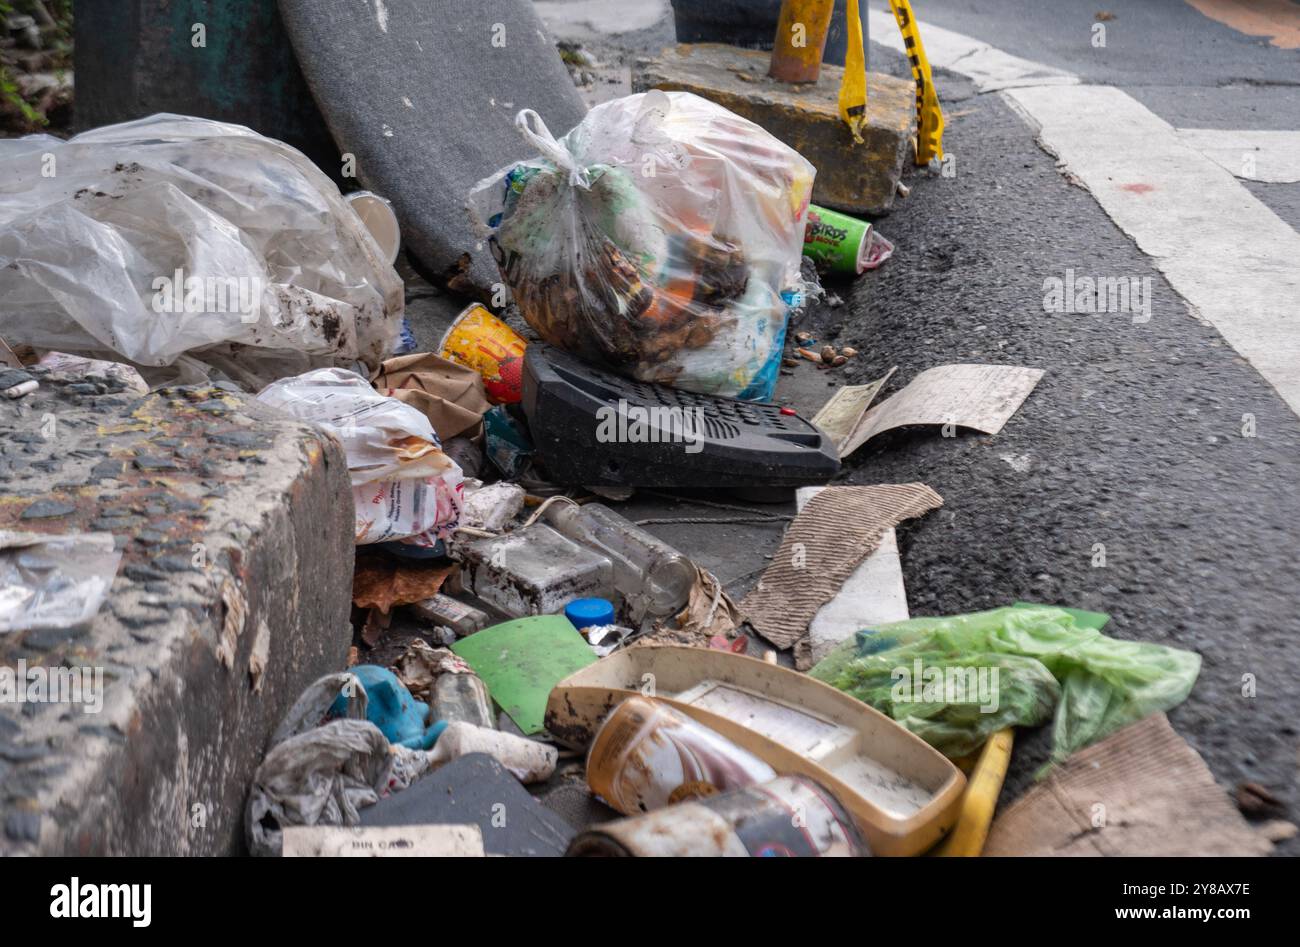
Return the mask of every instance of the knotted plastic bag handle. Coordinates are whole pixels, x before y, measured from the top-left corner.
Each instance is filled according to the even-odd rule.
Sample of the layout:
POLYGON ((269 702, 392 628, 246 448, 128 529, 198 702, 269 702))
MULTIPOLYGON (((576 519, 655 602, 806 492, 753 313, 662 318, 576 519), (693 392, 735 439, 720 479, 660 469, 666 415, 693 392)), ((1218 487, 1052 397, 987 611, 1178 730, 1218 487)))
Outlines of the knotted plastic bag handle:
POLYGON ((523 109, 516 116, 515 123, 517 128, 523 136, 537 148, 539 152, 553 162, 557 167, 568 171, 570 185, 589 189, 590 183, 586 169, 579 166, 570 152, 554 138, 539 114, 534 109, 523 109))

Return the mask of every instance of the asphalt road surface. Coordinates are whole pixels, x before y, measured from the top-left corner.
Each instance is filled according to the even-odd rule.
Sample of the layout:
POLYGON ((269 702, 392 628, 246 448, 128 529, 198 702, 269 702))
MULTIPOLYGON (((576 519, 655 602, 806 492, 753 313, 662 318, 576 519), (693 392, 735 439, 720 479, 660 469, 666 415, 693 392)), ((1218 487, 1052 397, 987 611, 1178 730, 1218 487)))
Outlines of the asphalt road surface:
MULTIPOLYGON (((861 351, 843 377, 831 378, 807 364, 782 381, 779 397, 811 413, 838 383, 867 381, 898 365, 892 390, 932 365, 969 361, 1035 366, 1048 374, 1006 428, 994 438, 968 432, 950 439, 920 428, 883 435, 850 458, 843 483, 928 482, 946 499, 944 508, 898 530, 910 608, 914 615, 962 613, 1025 599, 1109 612, 1109 634, 1196 650, 1205 663, 1191 697, 1169 715, 1228 791, 1245 781, 1262 783, 1297 814, 1300 704, 1300 421, 1297 410, 1300 257, 1288 255, 1300 223, 1300 184, 1293 172, 1300 131, 1300 4, 1265 4, 1269 18, 1218 0, 1108 0, 1092 4, 1055 0, 915 0, 945 113, 951 176, 909 171, 912 195, 877 225, 898 247, 885 267, 848 284, 830 285, 844 304, 820 307, 799 327, 861 351), (1045 279, 1075 274, 1150 280, 1150 313, 1069 314, 1044 311, 1045 279), (1117 114, 1113 122, 1087 124, 1094 100, 1117 114), (1123 202, 1127 193, 1156 195, 1138 211, 1123 202), (1048 67, 1048 81, 1035 80, 1035 63, 1048 67), (1149 132, 1123 135, 1128 119, 1149 132)), ((701 560, 740 593, 751 587, 777 545, 784 523, 656 526, 652 528, 701 560)), ((671 41, 671 19, 597 25, 559 0, 542 14, 554 32, 579 38, 611 64, 671 41)), ((1019 795, 1047 754, 1049 733, 1021 734, 1003 801, 1019 795)), ((871 69, 907 75, 891 23, 872 20, 871 69)), ((642 496, 626 511, 633 516, 704 516, 709 510, 642 496)), ((1293 839, 1276 851, 1300 854, 1293 839)))

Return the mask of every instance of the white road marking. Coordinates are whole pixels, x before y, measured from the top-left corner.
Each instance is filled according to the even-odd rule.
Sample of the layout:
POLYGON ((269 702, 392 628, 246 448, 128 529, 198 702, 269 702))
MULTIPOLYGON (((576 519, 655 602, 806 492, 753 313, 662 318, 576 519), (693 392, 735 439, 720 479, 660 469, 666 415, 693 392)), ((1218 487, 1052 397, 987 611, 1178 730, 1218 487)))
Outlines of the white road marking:
POLYGON ((1040 140, 1086 186, 1113 220, 1150 256, 1175 290, 1275 387, 1293 411, 1300 415, 1300 235, 1235 180, 1232 174, 1185 142, 1170 125, 1121 90, 1102 85, 1046 89, 1020 88, 1006 92, 1039 127, 1040 140))
POLYGON ((563 3, 556 0, 534 0, 533 8, 547 29, 557 35, 573 35, 584 32, 605 36, 618 35, 652 27, 668 14, 669 0, 572 0, 563 3))
POLYGON ((1300 183, 1300 131, 1263 130, 1178 129, 1179 136, 1205 155, 1239 178, 1268 183, 1300 183))
MULTIPOLYGON (((910 616, 895 529, 891 528, 885 531, 876 550, 860 563, 833 598, 819 609, 809 625, 809 641, 813 662, 820 661, 838 644, 861 629, 907 620, 910 616)), ((796 506, 799 511, 825 487, 804 487, 796 490, 796 506)))
MULTIPOLYGON (((1013 56, 980 41, 936 26, 918 22, 922 45, 932 66, 941 66, 970 78, 982 93, 1023 86, 1056 85, 1073 85, 1079 83, 1079 78, 1069 72, 1013 56)), ((900 30, 892 14, 871 9, 868 13, 868 32, 870 40, 901 52, 905 50, 900 30)))
MULTIPOLYGON (((1085 186, 1114 221, 1153 260, 1175 291, 1274 387, 1293 411, 1300 416, 1300 235, 1239 183, 1232 173, 1192 144, 1197 135, 1184 135, 1121 90, 1107 86, 1069 84, 1058 70, 1004 54, 983 43, 924 23, 917 24, 930 64, 968 76, 984 91, 998 90, 1038 131, 1040 143, 1060 159, 1063 169, 1085 186)), ((889 15, 871 11, 871 40, 902 50, 900 33, 889 15)))

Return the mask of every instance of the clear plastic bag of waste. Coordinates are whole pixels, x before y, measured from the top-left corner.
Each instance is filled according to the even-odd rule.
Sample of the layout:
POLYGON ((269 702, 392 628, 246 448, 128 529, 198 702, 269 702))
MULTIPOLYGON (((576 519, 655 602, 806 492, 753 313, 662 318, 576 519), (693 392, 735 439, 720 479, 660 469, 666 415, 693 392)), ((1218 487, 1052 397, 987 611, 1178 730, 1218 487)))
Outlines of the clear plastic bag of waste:
POLYGON ((691 93, 652 91, 600 104, 558 142, 530 109, 519 113, 517 124, 542 157, 512 165, 475 185, 469 205, 485 231, 503 277, 526 320, 547 342, 636 378, 703 393, 754 399, 770 398, 778 375, 789 302, 801 290, 800 265, 805 215, 816 170, 803 157, 752 122, 691 93))
POLYGON ((449 537, 458 523, 463 500, 463 477, 459 466, 443 452, 438 438, 425 413, 397 399, 381 395, 361 376, 340 368, 324 368, 272 383, 257 395, 257 399, 291 415, 321 427, 341 442, 347 459, 356 513, 356 543, 364 544, 398 540, 429 548, 449 537))
POLYGON ((1154 712, 1168 710, 1185 700, 1199 673, 1201 658, 1196 653, 1154 644, 1115 639, 1080 625, 1062 608, 1005 608, 958 616, 913 619, 859 632, 837 647, 808 673, 887 714, 949 756, 960 757, 978 748, 991 733, 1011 725, 1036 726, 1054 716, 1051 762, 1062 762, 1068 755, 1154 712))
POLYGON ((115 546, 112 534, 103 532, 51 535, 0 530, 0 633, 37 628, 66 627, 80 624, 93 618, 101 607, 115 576, 122 553, 115 546))
POLYGON ((314 367, 361 362, 373 370, 389 355, 400 330, 404 303, 402 281, 333 182, 299 151, 240 126, 180 115, 163 114, 85 132, 65 141, 44 134, 0 141, 0 323, 7 342, 136 364, 150 382, 199 380, 216 370, 249 390, 314 367))

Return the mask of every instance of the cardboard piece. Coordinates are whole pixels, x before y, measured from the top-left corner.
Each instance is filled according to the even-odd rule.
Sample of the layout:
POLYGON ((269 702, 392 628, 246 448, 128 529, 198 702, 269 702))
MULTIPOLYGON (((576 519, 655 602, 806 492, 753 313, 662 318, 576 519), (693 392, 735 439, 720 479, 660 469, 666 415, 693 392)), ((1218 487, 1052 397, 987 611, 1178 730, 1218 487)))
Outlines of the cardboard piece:
POLYGON ((397 827, 356 827, 315 825, 284 827, 283 832, 283 857, 481 857, 485 855, 482 834, 477 825, 417 825, 397 827))
POLYGON ((895 428, 913 425, 952 425, 974 429, 990 435, 998 433, 1027 397, 1044 374, 1044 370, 1011 366, 959 364, 941 366, 923 371, 898 393, 865 412, 845 444, 840 458, 846 457, 876 435, 895 428))
POLYGON ((455 759, 417 781, 406 789, 392 794, 360 812, 361 826, 392 826, 405 828, 434 825, 477 827, 487 855, 545 857, 562 855, 576 832, 566 821, 542 805, 498 762, 489 755, 474 753, 455 759))
POLYGON ((543 615, 518 619, 487 628, 453 644, 451 650, 465 660, 486 685, 492 698, 511 718, 526 736, 543 731, 547 698, 558 681, 598 660, 590 646, 563 615, 543 615))
POLYGON ((18 357, 2 338, 0 338, 0 367, 5 367, 19 369, 23 368, 23 364, 18 357))
POLYGON ((1163 713, 1154 714, 1073 755, 1007 808, 993 823, 984 850, 984 855, 1079 856, 1236 856, 1269 854, 1272 845, 1248 825, 1215 780, 1201 757, 1174 731, 1163 713))
POLYGON ((907 519, 917 517, 941 506, 944 500, 924 483, 829 487, 812 496, 790 524, 773 559, 754 590, 740 603, 743 615, 764 638, 779 648, 791 648, 807 636, 811 622, 824 605, 833 600, 865 559, 878 548, 885 532, 907 519))
MULTIPOLYGON (((807 656, 796 650, 796 668, 803 670, 822 660, 833 647, 860 630, 907 619, 910 615, 897 544, 896 531, 892 527, 882 534, 880 544, 845 581, 836 595, 819 609, 809 625, 809 647, 807 656)), ((806 487, 796 491, 796 509, 802 510, 810 498, 825 488, 821 487, 806 487)))

